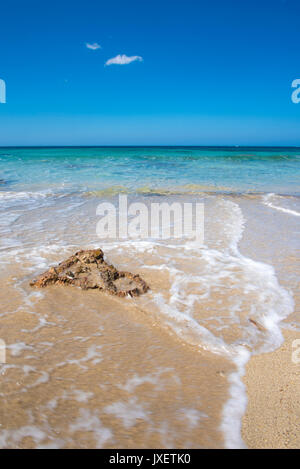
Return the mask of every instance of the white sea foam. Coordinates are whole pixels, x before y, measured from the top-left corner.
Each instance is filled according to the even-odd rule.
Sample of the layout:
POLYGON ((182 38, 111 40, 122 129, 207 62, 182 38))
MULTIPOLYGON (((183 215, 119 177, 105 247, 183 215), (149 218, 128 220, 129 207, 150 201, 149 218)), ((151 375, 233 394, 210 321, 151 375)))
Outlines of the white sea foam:
POLYGON ((76 365, 80 368, 86 370, 88 367, 84 365, 84 363, 89 362, 94 365, 95 365, 99 364, 102 360, 102 353, 99 351, 103 348, 101 347, 103 346, 94 344, 87 349, 86 353, 83 357, 79 358, 68 358, 62 362, 56 364, 57 369, 58 368, 63 367, 67 365, 76 365))
POLYGON ((88 402, 88 400, 92 398, 95 395, 91 392, 87 392, 80 390, 75 389, 73 392, 74 397, 77 402, 88 402))
POLYGON ((137 398, 133 397, 127 402, 119 401, 115 402, 107 406, 102 410, 106 413, 114 415, 116 418, 120 418, 125 428, 129 428, 133 426, 140 420, 149 420, 149 412, 145 409, 143 405, 137 401, 137 398))
POLYGON ((23 342, 18 342, 18 343, 7 345, 7 350, 8 348, 11 352, 11 355, 14 356, 18 356, 25 350, 33 350, 33 347, 28 345, 23 342))
POLYGON ((163 380, 160 376, 171 371, 174 371, 173 368, 159 368, 156 372, 141 376, 135 373, 132 377, 128 378, 127 382, 123 386, 122 384, 118 385, 119 388, 124 390, 129 393, 133 393, 137 387, 146 383, 153 385, 155 389, 159 390, 163 388, 163 380))
POLYGON ((36 444, 40 443, 42 441, 46 438, 46 433, 38 427, 32 425, 29 425, 11 430, 0 430, 0 448, 4 449, 7 448, 8 444, 12 445, 12 443, 15 448, 25 437, 31 437, 36 444))
POLYGON ((31 198, 33 199, 37 199, 44 198, 50 195, 49 191, 39 192, 33 192, 27 191, 29 192, 23 191, 18 192, 8 191, 0 191, 0 200, 26 200, 31 198))
POLYGON ((237 369, 228 376, 230 387, 229 391, 230 393, 230 397, 224 405, 222 415, 222 421, 220 427, 223 433, 225 442, 225 447, 228 449, 241 449, 246 448, 246 446, 242 439, 241 434, 242 418, 246 410, 247 404, 247 400, 246 389, 242 379, 245 373, 245 366, 251 355, 250 351, 243 347, 239 347, 235 357, 233 360, 237 369))
POLYGON ((108 428, 103 426, 97 414, 98 413, 91 413, 90 409, 81 408, 79 412, 79 416, 77 418, 69 427, 71 433, 74 433, 78 431, 83 432, 88 432, 89 436, 91 433, 96 442, 97 448, 102 448, 104 444, 105 444, 113 438, 113 432, 108 428))
POLYGON ((298 211, 283 207, 279 205, 275 205, 274 202, 278 201, 280 198, 280 196, 271 193, 264 196, 263 197, 263 204, 274 209, 288 214, 291 215, 299 217, 300 215, 300 214, 298 211))
POLYGON ((209 418, 207 414, 198 410, 194 408, 183 408, 178 411, 178 417, 177 415, 178 420, 181 420, 185 422, 187 426, 191 429, 196 428, 199 426, 200 422, 209 418))

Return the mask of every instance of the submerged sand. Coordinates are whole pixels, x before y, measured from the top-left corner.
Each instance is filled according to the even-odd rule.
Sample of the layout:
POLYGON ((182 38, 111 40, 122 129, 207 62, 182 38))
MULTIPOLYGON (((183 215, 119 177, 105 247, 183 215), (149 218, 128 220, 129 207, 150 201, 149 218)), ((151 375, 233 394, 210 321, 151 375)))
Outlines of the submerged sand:
POLYGON ((40 295, 39 291, 29 296, 35 311, 32 315, 29 308, 23 308, 16 297, 11 308, 18 309, 17 313, 4 315, 1 319, 1 330, 8 342, 7 362, 2 371, 0 418, 0 448, 7 448, 196 448, 217 448, 224 446, 223 435, 215 426, 220 421, 223 406, 228 396, 228 387, 226 375, 232 371, 232 366, 220 357, 192 346, 183 346, 180 340, 161 329, 160 325, 138 308, 133 306, 131 300, 126 301, 95 291, 84 292, 78 289, 51 286, 40 295))

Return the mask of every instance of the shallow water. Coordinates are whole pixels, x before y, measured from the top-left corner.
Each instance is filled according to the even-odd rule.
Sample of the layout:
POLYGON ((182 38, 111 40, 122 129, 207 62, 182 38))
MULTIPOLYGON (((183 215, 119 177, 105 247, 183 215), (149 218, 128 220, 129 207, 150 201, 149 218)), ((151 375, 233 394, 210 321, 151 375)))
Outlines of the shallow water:
POLYGON ((5 184, 1 183, 0 190, 14 190, 20 192, 40 191, 45 194, 93 191, 108 191, 109 195, 113 189, 142 193, 163 192, 188 192, 197 193, 204 191, 236 192, 257 191, 299 195, 299 172, 300 148, 292 148, 188 147, 123 147, 81 148, 0 148, 0 157, 1 179, 5 184))
POLYGON ((240 431, 241 420, 246 404, 246 394, 241 379, 245 365, 251 354, 269 351, 281 344, 281 326, 300 330, 299 307, 297 292, 299 285, 299 150, 283 149, 207 149, 173 148, 85 149, 0 149, 0 178, 5 181, 0 190, 0 305, 0 337, 7 343, 7 362, 1 366, 0 447, 229 447, 243 447, 240 431), (153 202, 202 202, 205 210, 204 244, 184 239, 101 240, 96 235, 97 205, 105 200, 117 204, 119 192, 129 194, 129 200, 142 202, 149 206, 153 202), (104 250, 107 259, 120 269, 140 273, 150 286, 152 291, 139 298, 118 299, 96 291, 83 291, 70 287, 51 287, 41 290, 29 288, 30 280, 81 248, 99 247, 104 250))

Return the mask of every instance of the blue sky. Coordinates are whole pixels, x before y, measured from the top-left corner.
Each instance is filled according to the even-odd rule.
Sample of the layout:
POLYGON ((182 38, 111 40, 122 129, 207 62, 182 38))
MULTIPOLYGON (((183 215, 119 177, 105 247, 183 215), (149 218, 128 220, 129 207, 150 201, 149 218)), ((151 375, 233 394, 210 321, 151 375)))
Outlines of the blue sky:
POLYGON ((245 145, 300 145, 300 104, 291 103, 292 81, 300 76, 300 0, 205 0, 97 1, 87 0, 11 1, 1 3, 0 56, 0 78, 6 81, 8 102, 0 105, 0 145, 245 145), (107 61, 123 54, 129 63, 104 65, 107 61), (101 48, 88 48, 86 44, 99 44, 101 48))

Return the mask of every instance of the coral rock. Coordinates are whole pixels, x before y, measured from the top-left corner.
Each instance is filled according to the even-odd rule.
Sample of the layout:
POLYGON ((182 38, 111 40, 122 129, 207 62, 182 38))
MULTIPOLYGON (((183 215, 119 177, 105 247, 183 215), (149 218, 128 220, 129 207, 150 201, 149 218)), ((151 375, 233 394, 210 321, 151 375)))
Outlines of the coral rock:
POLYGON ((129 272, 118 271, 114 266, 110 265, 104 261, 104 252, 100 249, 94 250, 83 250, 76 253, 55 267, 51 267, 48 271, 42 274, 35 280, 30 283, 31 286, 41 288, 54 284, 78 286, 85 290, 88 289, 97 289, 109 292, 108 293, 122 297, 127 296, 137 296, 147 292, 149 288, 145 281, 138 275, 133 274, 129 272))

